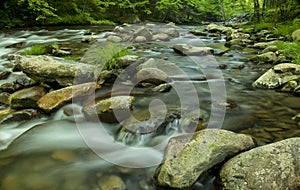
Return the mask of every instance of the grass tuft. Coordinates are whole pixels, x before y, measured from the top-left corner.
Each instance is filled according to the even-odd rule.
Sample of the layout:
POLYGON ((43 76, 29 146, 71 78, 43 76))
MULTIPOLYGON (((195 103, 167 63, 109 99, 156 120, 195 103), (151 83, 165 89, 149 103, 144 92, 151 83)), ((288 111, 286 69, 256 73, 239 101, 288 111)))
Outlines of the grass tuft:
POLYGON ((45 46, 43 45, 33 45, 28 49, 26 49, 19 54, 24 55, 42 55, 47 53, 47 50, 45 46))
POLYGON ((300 50, 299 52, 300 46, 300 42, 282 42, 278 41, 280 42, 276 42, 276 44, 275 44, 280 52, 282 52, 284 56, 288 59, 292 61, 292 63, 300 64, 300 50))

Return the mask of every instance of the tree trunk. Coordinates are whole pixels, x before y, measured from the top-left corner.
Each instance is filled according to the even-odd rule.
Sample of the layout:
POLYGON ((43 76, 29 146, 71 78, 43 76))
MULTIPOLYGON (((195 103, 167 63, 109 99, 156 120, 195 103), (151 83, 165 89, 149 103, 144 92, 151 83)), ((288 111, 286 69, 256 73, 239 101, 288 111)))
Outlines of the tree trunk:
POLYGON ((259 0, 253 0, 254 2, 254 16, 258 23, 260 20, 260 12, 259 8, 260 10, 259 0))
POLYGON ((223 0, 220 0, 220 5, 222 16, 222 20, 225 22, 226 17, 225 19, 225 13, 223 4, 223 0))

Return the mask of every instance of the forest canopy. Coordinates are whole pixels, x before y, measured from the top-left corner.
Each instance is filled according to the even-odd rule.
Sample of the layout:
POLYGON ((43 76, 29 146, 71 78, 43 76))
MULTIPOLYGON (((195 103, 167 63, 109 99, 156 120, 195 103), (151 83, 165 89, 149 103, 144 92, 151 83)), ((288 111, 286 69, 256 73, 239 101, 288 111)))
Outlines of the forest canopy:
POLYGON ((0 3, 0 15, 1 13, 0 28, 20 27, 36 25, 70 25, 93 24, 107 24, 128 21, 138 18, 142 21, 155 21, 166 22, 171 21, 177 23, 198 23, 202 21, 220 21, 228 19, 233 15, 250 13, 258 20, 269 18, 278 22, 287 19, 295 19, 299 13, 299 0, 2 0, 0 3))

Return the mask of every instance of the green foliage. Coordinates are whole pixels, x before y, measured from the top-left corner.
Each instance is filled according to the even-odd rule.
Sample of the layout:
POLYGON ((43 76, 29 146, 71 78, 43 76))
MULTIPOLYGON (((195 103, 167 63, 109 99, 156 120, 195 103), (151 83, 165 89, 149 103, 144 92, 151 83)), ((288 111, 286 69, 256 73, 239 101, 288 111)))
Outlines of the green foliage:
POLYGON ((65 59, 63 60, 67 60, 77 62, 79 58, 77 57, 71 56, 62 57, 65 59))
POLYGON ((272 23, 268 23, 262 22, 260 23, 256 23, 254 24, 254 28, 257 30, 270 30, 271 31, 273 27, 273 24, 272 23))
POLYGON ((278 42, 274 45, 276 45, 279 51, 283 53, 283 54, 286 58, 291 60, 294 63, 300 64, 300 50, 299 52, 300 46, 300 42, 278 42))
POLYGON ((126 56, 124 55, 128 55, 130 54, 130 50, 128 49, 122 49, 122 50, 116 53, 105 65, 103 69, 104 70, 120 69, 121 67, 117 64, 117 60, 121 57, 126 56))
POLYGON ((47 50, 45 46, 43 45, 33 45, 28 49, 26 49, 19 54, 24 55, 42 55, 47 53, 47 50))

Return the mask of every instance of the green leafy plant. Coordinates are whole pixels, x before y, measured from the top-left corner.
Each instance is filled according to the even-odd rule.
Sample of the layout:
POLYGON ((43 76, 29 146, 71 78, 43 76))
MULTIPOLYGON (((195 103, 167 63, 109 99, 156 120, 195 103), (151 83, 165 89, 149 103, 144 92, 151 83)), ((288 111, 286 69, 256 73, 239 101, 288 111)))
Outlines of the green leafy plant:
POLYGON ((130 51, 128 49, 124 49, 120 51, 113 56, 105 65, 103 69, 105 70, 120 69, 120 67, 117 63, 117 61, 119 58, 124 56, 130 54, 130 51))
POLYGON ((300 46, 300 42, 278 42, 274 45, 276 45, 279 51, 283 53, 284 56, 288 59, 289 59, 294 63, 300 64, 300 50, 299 52, 300 46))
POLYGON ((19 54, 24 55, 42 55, 47 53, 47 50, 45 46, 43 45, 33 45, 28 49, 26 49, 19 54))

